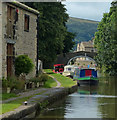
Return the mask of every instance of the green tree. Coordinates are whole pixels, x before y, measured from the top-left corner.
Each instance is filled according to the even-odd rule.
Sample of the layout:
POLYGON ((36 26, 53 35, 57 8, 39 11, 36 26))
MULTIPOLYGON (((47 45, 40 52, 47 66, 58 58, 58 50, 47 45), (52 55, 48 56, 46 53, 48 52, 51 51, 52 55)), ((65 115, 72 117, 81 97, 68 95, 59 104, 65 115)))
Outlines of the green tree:
POLYGON ((37 3, 37 2, 35 3, 24 3, 36 9, 40 12, 39 23, 39 27, 38 25, 39 30, 38 34, 39 38, 39 59, 43 61, 44 67, 45 68, 49 67, 50 64, 53 63, 57 56, 57 54, 59 54, 64 51, 70 51, 73 44, 72 42, 73 36, 70 32, 67 32, 67 28, 66 28, 65 24, 69 18, 67 12, 66 14, 66 9, 62 3, 60 2, 43 2, 37 3), (65 46, 68 45, 68 43, 71 44, 70 47, 70 48, 65 46), (69 39, 64 39, 67 37, 68 37, 69 35, 69 39), (68 40, 68 42, 66 45, 67 40, 68 40), (70 39, 71 37, 71 41, 70 39))
POLYGON ((66 35, 64 40, 63 43, 64 41, 64 46, 63 53, 66 53, 73 49, 73 47, 75 44, 75 42, 73 40, 76 35, 74 33, 68 32, 67 31, 67 35, 66 35))
POLYGON ((106 13, 104 14, 102 19, 98 26, 98 32, 95 33, 95 40, 94 42, 97 49, 98 54, 96 58, 98 65, 102 68, 103 72, 108 73, 110 74, 108 75, 116 75, 117 73, 117 66, 116 68, 117 64, 117 19, 116 21, 117 17, 117 7, 113 7, 111 8, 109 13, 106 13))
POLYGON ((15 72, 18 77, 21 73, 29 74, 27 73, 31 72, 31 70, 32 70, 34 65, 33 64, 31 59, 26 55, 22 55, 18 56, 15 60, 15 72))

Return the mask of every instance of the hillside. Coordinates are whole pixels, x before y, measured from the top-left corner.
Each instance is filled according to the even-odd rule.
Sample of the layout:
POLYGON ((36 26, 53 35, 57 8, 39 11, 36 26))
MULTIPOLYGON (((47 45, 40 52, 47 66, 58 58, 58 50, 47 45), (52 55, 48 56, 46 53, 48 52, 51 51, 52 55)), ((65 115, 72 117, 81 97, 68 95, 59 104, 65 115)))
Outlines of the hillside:
MULTIPOLYGON (((76 44, 82 41, 87 41, 91 40, 94 36, 95 31, 96 33, 98 22, 96 21, 88 20, 77 18, 70 17, 70 18, 67 22, 66 24, 69 32, 77 33, 76 34, 75 40, 76 44)), ((73 49, 76 49, 76 45, 75 48, 73 49)))

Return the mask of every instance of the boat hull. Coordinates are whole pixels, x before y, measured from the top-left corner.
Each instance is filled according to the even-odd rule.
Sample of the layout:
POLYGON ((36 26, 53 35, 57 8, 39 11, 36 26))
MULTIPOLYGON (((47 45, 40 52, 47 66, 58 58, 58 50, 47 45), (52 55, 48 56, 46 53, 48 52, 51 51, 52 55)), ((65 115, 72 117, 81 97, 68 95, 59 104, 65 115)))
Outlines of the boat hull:
POLYGON ((80 79, 79 77, 77 83, 81 85, 94 85, 98 84, 98 78, 94 77, 81 77, 80 79))

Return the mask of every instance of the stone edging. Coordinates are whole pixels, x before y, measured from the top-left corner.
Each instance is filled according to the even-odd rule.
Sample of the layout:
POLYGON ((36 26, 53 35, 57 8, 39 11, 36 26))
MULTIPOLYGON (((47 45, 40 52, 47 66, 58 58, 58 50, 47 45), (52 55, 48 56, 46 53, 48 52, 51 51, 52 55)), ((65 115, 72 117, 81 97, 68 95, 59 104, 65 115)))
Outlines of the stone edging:
POLYGON ((36 96, 31 98, 29 104, 27 105, 23 105, 13 111, 8 112, 4 114, 1 117, 0 115, 1 119, 2 120, 10 119, 15 120, 22 120, 26 118, 34 118, 39 111, 48 105, 49 105, 58 100, 62 98, 71 93, 75 92, 77 89, 77 85, 75 86, 70 87, 72 88, 53 88, 49 91, 48 91, 42 95, 38 95, 36 96))

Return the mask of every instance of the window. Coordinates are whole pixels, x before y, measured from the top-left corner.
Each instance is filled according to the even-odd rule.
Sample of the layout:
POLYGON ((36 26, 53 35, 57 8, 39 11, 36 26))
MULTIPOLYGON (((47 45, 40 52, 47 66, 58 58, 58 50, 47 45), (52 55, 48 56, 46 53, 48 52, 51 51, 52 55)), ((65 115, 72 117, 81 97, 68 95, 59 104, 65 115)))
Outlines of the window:
POLYGON ((68 71, 71 71, 71 68, 68 68, 68 71))
POLYGON ((24 31, 27 31, 28 33, 29 29, 29 15, 26 15, 25 13, 24 20, 24 31))

